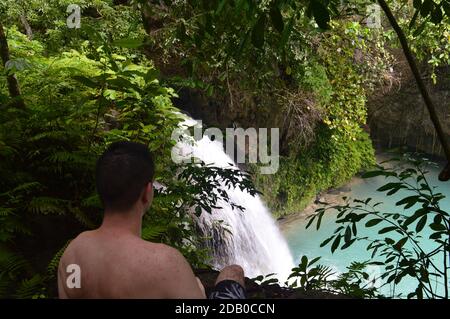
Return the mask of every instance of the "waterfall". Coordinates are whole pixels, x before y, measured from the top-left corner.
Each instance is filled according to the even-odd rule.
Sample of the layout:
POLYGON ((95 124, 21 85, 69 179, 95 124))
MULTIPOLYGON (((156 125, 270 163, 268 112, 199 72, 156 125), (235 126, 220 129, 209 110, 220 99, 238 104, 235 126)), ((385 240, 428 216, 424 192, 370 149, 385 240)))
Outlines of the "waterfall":
MULTIPOLYGON (((252 196, 248 192, 233 188, 225 188, 229 197, 230 201, 245 208, 245 210, 234 209, 227 203, 222 201, 217 204, 222 209, 213 209, 211 214, 203 212, 198 220, 198 225, 205 235, 211 239, 208 245, 213 255, 212 265, 219 270, 227 265, 236 264, 242 266, 247 277, 253 278, 259 275, 277 274, 277 278, 284 283, 294 266, 293 258, 287 244, 271 214, 259 196, 252 196), (226 230, 222 227, 216 227, 220 223, 225 226, 226 230)), ((224 168, 232 166, 237 167, 232 160, 224 151, 222 143, 217 141, 211 141, 207 135, 195 143, 178 143, 178 152, 184 155, 190 154, 208 164, 224 168)))

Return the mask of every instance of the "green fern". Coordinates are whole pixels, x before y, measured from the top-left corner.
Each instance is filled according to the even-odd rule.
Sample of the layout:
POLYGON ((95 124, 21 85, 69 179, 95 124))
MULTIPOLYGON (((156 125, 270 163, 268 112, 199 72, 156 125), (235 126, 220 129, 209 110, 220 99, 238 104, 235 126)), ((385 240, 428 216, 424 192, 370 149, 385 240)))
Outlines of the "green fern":
POLYGON ((21 254, 12 252, 0 247, 0 270, 1 268, 0 274, 13 274, 19 272, 23 272, 29 270, 30 266, 29 263, 21 254))
POLYGON ((64 213, 67 202, 68 201, 52 197, 41 196, 32 198, 28 206, 28 209, 30 212, 44 215, 51 214, 58 214, 60 215, 64 213))
POLYGON ((69 206, 68 209, 69 212, 82 224, 88 228, 91 229, 95 228, 95 224, 91 218, 82 210, 77 207, 69 206))
POLYGON ((68 246, 72 240, 68 240, 65 244, 54 256, 49 263, 47 267, 47 275, 48 279, 52 280, 52 279, 56 278, 58 268, 60 260, 65 250, 68 246))
POLYGON ((85 155, 73 152, 61 151, 56 151, 58 152, 54 152, 49 156, 47 158, 48 161, 55 164, 73 163, 91 165, 93 161, 88 160, 85 155))
POLYGON ((90 196, 86 198, 85 198, 81 201, 81 205, 84 207, 102 208, 102 205, 99 197, 98 194, 94 194, 90 196))
POLYGON ((14 212, 14 209, 13 208, 1 207, 0 208, 0 217, 4 217, 10 215, 14 212))
POLYGON ((8 192, 1 195, 8 195, 10 196, 15 195, 18 193, 25 193, 27 194, 31 192, 35 191, 41 187, 42 187, 42 184, 38 182, 34 181, 36 182, 27 182, 19 185, 8 192))
POLYGON ((142 238, 149 241, 156 240, 163 234, 167 231, 167 226, 157 225, 153 225, 149 226, 144 226, 142 230, 142 238))
POLYGON ((33 142, 37 142, 43 139, 61 140, 65 140, 67 137, 67 133, 66 131, 58 130, 48 130, 50 131, 43 132, 35 135, 29 138, 28 141, 33 142))
POLYGON ((42 295, 43 290, 45 286, 45 282, 43 278, 40 274, 37 274, 32 277, 28 279, 23 280, 17 289, 14 295, 14 297, 21 299, 29 299, 38 297, 42 295))
POLYGON ((12 284, 13 286, 13 282, 9 276, 7 276, 7 274, 0 273, 0 298, 5 298, 9 297, 9 292, 11 289, 12 284))

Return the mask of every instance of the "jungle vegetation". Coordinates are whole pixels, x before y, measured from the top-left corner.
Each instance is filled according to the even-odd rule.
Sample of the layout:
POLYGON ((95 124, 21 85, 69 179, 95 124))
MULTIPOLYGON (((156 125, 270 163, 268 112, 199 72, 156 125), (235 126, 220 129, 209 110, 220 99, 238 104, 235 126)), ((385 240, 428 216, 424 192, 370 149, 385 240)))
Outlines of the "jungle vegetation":
MULTIPOLYGON (((97 227, 101 219, 102 209, 95 191, 93 173, 96 158, 112 141, 127 140, 144 142, 158 158, 157 181, 166 186, 155 198, 151 215, 144 220, 143 239, 168 243, 179 249, 194 267, 208 267, 208 253, 195 226, 195 216, 203 210, 207 212, 221 199, 227 200, 226 192, 215 193, 219 180, 255 193, 261 191, 276 216, 297 211, 305 207, 318 192, 341 185, 359 172, 371 169, 375 163, 373 147, 367 129, 367 97, 388 91, 397 78, 392 50, 402 48, 415 75, 415 60, 428 63, 435 82, 434 69, 448 64, 450 51, 450 0, 378 1, 387 18, 382 17, 380 27, 371 27, 367 21, 367 6, 374 2, 363 0, 191 0, 91 0, 3 0, 0 7, 0 297, 51 298, 56 296, 55 271, 64 247, 81 231, 97 227), (249 172, 199 165, 180 166, 170 161, 171 134, 180 121, 180 95, 192 91, 255 124, 281 127, 281 170, 274 176, 257 175, 249 166, 249 172), (81 26, 68 28, 68 6, 73 4, 81 7, 81 26), (256 112, 259 118, 252 119, 250 114, 256 112)), ((408 225, 420 217, 418 227, 411 232, 420 232, 433 215, 434 221, 430 226, 437 234, 434 239, 441 245, 440 253, 448 251, 448 240, 440 239, 449 233, 448 215, 437 206, 442 195, 426 193, 429 189, 420 189, 414 200, 425 206, 413 219, 386 215, 376 210, 366 214, 394 222, 391 230, 405 235, 399 242, 375 240, 370 248, 383 247, 383 264, 396 274, 390 281, 399 281, 408 274, 418 277, 419 286, 409 297, 438 297, 429 286, 428 277, 435 275, 428 254, 418 255, 401 250, 406 241, 415 239, 408 232, 408 225)), ((306 270, 318 260, 310 261, 305 257, 293 274, 300 279, 300 289, 328 289, 364 297, 377 297, 375 290, 360 288, 364 265, 356 264, 337 281, 316 280, 327 272, 306 270)), ((333 207, 341 213, 343 226, 329 241, 333 249, 359 240, 355 225, 363 218, 347 213, 355 207, 333 207)), ((407 187, 402 180, 420 176, 420 171, 381 172, 402 178, 394 188, 407 187)), ((427 91, 416 77, 438 133, 440 124, 427 91)), ((437 274, 448 276, 446 264, 437 274)), ((441 137, 448 160, 450 151, 441 137)))

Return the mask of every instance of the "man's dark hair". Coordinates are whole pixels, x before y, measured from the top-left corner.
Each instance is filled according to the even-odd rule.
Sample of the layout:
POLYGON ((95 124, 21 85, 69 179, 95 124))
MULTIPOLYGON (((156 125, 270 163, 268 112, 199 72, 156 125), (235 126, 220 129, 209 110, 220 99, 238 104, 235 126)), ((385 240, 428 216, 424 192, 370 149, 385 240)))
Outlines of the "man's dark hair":
POLYGON ((146 145, 136 143, 123 141, 125 142, 116 142, 110 145, 106 151, 101 155, 97 162, 96 169, 96 184, 99 195, 105 209, 118 210, 125 210, 130 208, 136 203, 144 188, 148 183, 153 181, 154 173, 154 160, 146 145))

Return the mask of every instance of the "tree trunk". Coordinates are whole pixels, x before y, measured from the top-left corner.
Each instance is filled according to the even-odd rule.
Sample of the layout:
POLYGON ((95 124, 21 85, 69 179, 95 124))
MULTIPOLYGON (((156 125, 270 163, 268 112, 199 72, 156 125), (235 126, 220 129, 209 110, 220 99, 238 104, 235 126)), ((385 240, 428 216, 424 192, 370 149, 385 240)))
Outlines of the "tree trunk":
POLYGON ((25 30, 27 36, 29 40, 32 40, 33 36, 33 33, 31 27, 26 18, 25 14, 21 14, 20 16, 20 20, 25 30))
POLYGON ((385 0, 378 0, 378 2, 385 13, 390 23, 397 35, 399 39, 404 53, 417 84, 426 106, 429 112, 431 120, 434 126, 448 162, 447 166, 441 173, 438 178, 442 181, 448 181, 450 178, 449 170, 450 160, 450 148, 449 143, 442 128, 436 109, 418 69, 415 59, 411 52, 405 35, 385 0))
MULTIPOLYGON (((7 76, 8 89, 11 97, 14 101, 13 104, 15 107, 25 109, 25 104, 22 98, 20 91, 19 85, 16 77, 13 73, 7 76)), ((10 60, 9 49, 6 37, 2 23, 0 21, 0 55, 3 65, 6 66, 6 63, 10 60)))

